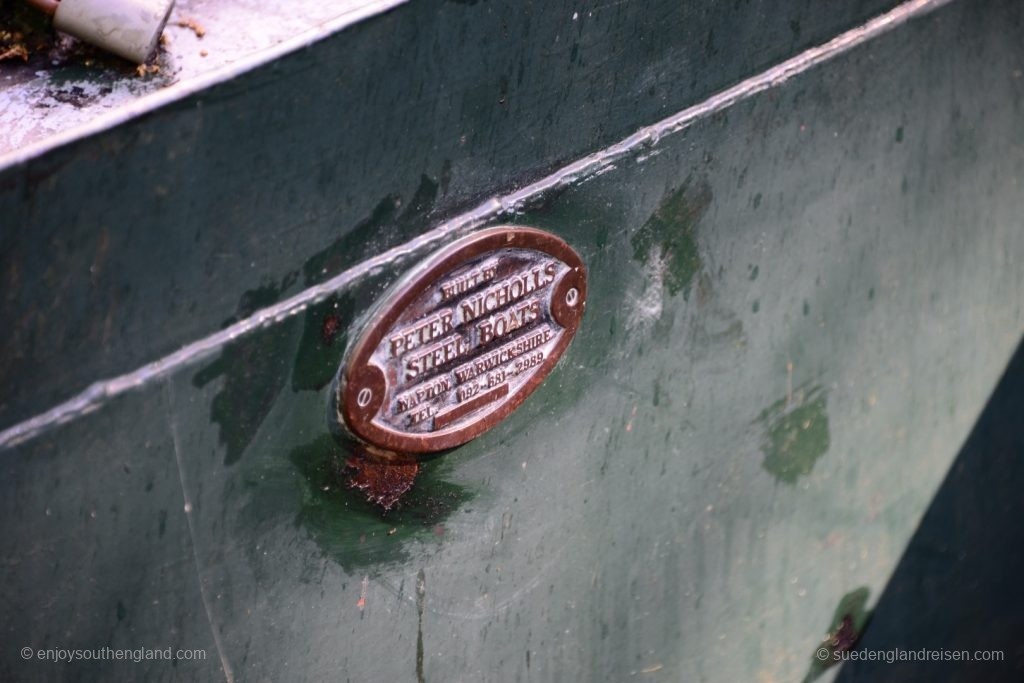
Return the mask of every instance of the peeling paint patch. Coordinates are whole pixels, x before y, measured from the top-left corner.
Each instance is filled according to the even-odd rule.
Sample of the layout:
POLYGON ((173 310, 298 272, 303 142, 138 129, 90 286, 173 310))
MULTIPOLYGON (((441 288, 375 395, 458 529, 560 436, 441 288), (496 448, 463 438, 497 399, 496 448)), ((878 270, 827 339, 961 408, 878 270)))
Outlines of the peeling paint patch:
MULTIPOLYGON (((250 337, 238 339, 229 344, 215 361, 210 362, 193 376, 192 383, 195 388, 202 388, 217 378, 224 378, 211 403, 210 422, 219 426, 219 440, 224 450, 224 465, 231 466, 238 462, 250 444, 263 421, 269 413, 287 379, 289 367, 280 360, 291 355, 290 349, 294 343, 294 325, 291 321, 280 326, 267 328, 250 337)), ((291 272, 278 283, 266 278, 261 286, 243 293, 237 308, 237 316, 225 321, 226 326, 277 299, 296 282, 297 273, 291 272)))
MULTIPOLYGON (((260 485, 252 487, 252 498, 242 509, 247 525, 268 528, 279 522, 279 515, 291 516, 295 526, 307 530, 324 554, 350 574, 368 574, 373 578, 383 567, 399 565, 440 546, 446 538, 435 533, 436 527, 447 523, 452 514, 475 496, 474 492, 446 480, 447 465, 442 461, 414 465, 415 486, 411 478, 395 471, 396 490, 404 489, 389 511, 368 496, 369 491, 352 485, 352 477, 361 475, 351 464, 359 456, 337 442, 332 436, 324 434, 288 454, 287 459, 294 467, 287 476, 275 469, 250 471, 247 477, 260 485)), ((362 476, 381 478, 382 472, 367 474, 363 465, 362 476)))
POLYGON ((762 466, 779 481, 792 485, 801 477, 810 473, 816 461, 826 453, 830 445, 830 440, 826 393, 819 385, 808 390, 802 387, 780 399, 761 412, 756 421, 765 428, 761 445, 764 458, 762 466))
POLYGON ((703 268, 698 248, 696 229, 712 200, 712 193, 706 181, 694 181, 691 177, 664 198, 652 216, 644 223, 631 240, 635 259, 645 264, 660 260, 664 262, 664 285, 670 295, 675 296, 682 292, 686 299, 689 295, 689 290, 695 276, 703 268))

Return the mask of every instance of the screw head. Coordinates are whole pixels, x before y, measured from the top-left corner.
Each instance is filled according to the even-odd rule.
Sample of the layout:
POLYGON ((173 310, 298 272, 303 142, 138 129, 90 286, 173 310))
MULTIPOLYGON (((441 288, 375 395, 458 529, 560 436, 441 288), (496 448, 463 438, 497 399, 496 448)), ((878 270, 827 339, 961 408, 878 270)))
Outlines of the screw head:
POLYGON ((368 388, 364 387, 358 392, 356 401, 358 406, 365 407, 369 404, 372 399, 373 395, 372 391, 368 388))
POLYGON ((567 305, 571 307, 575 306, 578 301, 579 297, 579 292, 577 288, 574 287, 569 289, 566 293, 565 300, 567 305))

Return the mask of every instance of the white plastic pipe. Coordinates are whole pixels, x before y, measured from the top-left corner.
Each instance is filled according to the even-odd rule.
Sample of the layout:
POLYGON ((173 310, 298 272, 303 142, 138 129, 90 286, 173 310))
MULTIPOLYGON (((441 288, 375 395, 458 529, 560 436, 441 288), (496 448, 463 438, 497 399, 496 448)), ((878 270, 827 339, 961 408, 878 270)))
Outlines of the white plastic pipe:
POLYGON ((58 30, 137 63, 143 63, 154 50, 169 16, 175 0, 60 0, 54 15, 54 26, 58 30))

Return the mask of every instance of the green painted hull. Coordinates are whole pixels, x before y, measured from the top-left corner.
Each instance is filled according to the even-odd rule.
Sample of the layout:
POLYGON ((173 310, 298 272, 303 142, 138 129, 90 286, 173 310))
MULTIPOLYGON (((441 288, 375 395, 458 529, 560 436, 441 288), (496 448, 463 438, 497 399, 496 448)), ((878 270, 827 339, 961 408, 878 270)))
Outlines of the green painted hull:
MULTIPOLYGON (((592 50, 566 75, 532 76, 563 82, 569 100, 605 93, 614 110, 544 113, 554 87, 549 81, 477 92, 474 70, 425 74, 462 98, 461 115, 424 109, 373 126, 374 113, 399 99, 388 83, 329 116, 353 119, 353 130, 327 133, 329 147, 284 115, 304 108, 326 120, 327 104, 304 100, 304 68, 339 49, 340 35, 359 61, 381 46, 377 34, 421 14, 491 25, 490 3, 404 7, 205 93, 0 171, 4 255, 6 347, 2 514, 3 678, 505 681, 628 680, 791 681, 833 676, 813 655, 848 614, 858 635, 1024 333, 1024 85, 1020 3, 957 1, 922 14, 720 108, 700 111, 702 99, 805 49, 802 43, 736 68, 718 61, 699 87, 669 90, 673 107, 633 103, 645 68, 683 71, 642 52, 616 63, 615 41, 645 11, 628 7, 577 48, 554 42, 556 53, 592 50), (470 444, 425 462, 412 491, 387 515, 344 486, 345 449, 330 427, 331 382, 361 315, 415 261, 459 234, 499 222, 538 226, 567 240, 587 263, 590 289, 584 321, 560 365, 516 413, 470 444), (20 648, 202 648, 205 661, 52 663, 21 659, 20 648), (620 72, 627 95, 574 85, 571 74, 600 74, 603 59, 620 72), (695 115, 623 149, 598 150, 693 104, 695 115), (327 290, 257 326, 251 317, 323 282, 327 290), (221 327, 241 333, 137 371, 221 327), (556 183, 548 173, 593 152, 595 162, 571 182, 556 183), (281 91, 281 110, 249 109, 254 94, 281 91), (322 334, 328 315, 345 322, 337 337, 322 334), (77 394, 95 379, 121 376, 88 395, 77 394), (278 138, 246 139, 277 126, 278 138)), ((815 22, 817 45, 846 29, 815 22)), ((495 58, 538 66, 506 45, 495 58)), ((1016 663, 985 670, 1010 681, 1016 663)), ((507 6, 499 13, 548 34, 507 6)), ((865 4, 856 26, 886 9, 865 4)), ((442 49, 420 36, 416 50, 442 49)))

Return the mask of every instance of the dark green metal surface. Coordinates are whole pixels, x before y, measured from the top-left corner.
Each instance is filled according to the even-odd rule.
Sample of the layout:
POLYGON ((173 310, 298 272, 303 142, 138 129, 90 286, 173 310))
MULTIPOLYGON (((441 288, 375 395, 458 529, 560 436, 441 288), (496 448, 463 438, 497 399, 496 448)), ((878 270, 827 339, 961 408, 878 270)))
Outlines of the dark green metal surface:
MULTIPOLYGON (((288 679, 474 681, 654 680, 789 681, 835 675, 812 660, 826 633, 847 613, 861 628, 1024 332, 1024 198, 1019 183, 1024 174, 1024 7, 1012 0, 958 0, 628 155, 601 173, 535 198, 513 221, 549 230, 571 243, 588 265, 590 291, 584 323, 558 368, 518 412, 476 441, 430 462, 399 509, 384 516, 344 487, 338 473, 347 454, 329 431, 330 384, 353 323, 412 259, 378 267, 305 312, 238 338, 213 355, 110 399, 93 412, 2 452, 2 673, 5 679, 288 679), (95 662, 73 666, 20 659, 22 648, 203 647, 205 662, 95 662), (321 333, 328 314, 346 323, 333 340, 321 333)), ((4 230, 4 258, 26 269, 3 313, 38 311, 43 295, 69 303, 66 323, 85 325, 69 342, 51 316, 28 326, 49 332, 53 346, 31 362, 9 352, 4 413, 13 421, 66 396, 57 367, 85 367, 67 386, 128 369, 411 237, 519 174, 533 178, 779 58, 761 57, 735 37, 714 44, 737 58, 706 74, 673 52, 619 59, 614 36, 644 36, 636 22, 689 24, 673 14, 620 11, 598 37, 570 48, 559 28, 487 3, 411 6, 363 26, 344 49, 346 64, 388 64, 396 75, 351 101, 347 126, 294 126, 294 116, 323 117, 333 90, 307 90, 319 52, 310 51, 121 128, 4 172, 0 206, 53 233, 48 245, 28 231, 4 230), (476 109, 473 84, 514 71, 481 61, 432 71, 457 46, 500 34, 503 25, 591 65, 586 87, 535 64, 522 72, 537 81, 521 112, 486 88, 476 109), (101 213, 112 234, 107 279, 87 286, 101 213), (104 188, 115 182, 172 188, 172 194, 115 205, 104 188), (408 44, 424 82, 421 94, 397 62, 371 59, 377 50, 408 44), (231 109, 262 89, 273 89, 281 109, 231 109), (72 196, 84 219, 59 223, 52 196, 72 196), (457 11, 466 13, 443 41, 419 37, 457 11), (124 323, 102 337, 97 309, 124 323), (46 291, 23 283, 49 274, 61 284, 46 291), (631 95, 598 99, 619 82, 631 95), (325 131, 324 147, 309 143, 309 130, 325 131), (448 91, 468 107, 456 117, 448 91), (650 101, 644 73, 658 74, 650 101), (122 293, 129 309, 105 308, 122 293), (421 106, 395 105, 404 91, 421 106)), ((1021 654, 1007 652, 1008 661, 982 670, 990 679, 1014 680, 1021 654)), ((5 334, 7 349, 40 348, 38 337, 5 334)), ((724 10, 707 14, 722 26, 747 25, 724 10)), ((524 64, 512 41, 493 58, 524 64)))
POLYGON ((627 136, 634 131, 861 22, 895 3, 891 0, 795 4, 781 11, 769 0, 746 3, 735 11, 707 2, 551 3, 494 2, 474 3, 420 0, 125 124, 0 171, 0 272, 6 282, 0 312, 10 331, 0 337, 0 425, 6 427, 70 398, 95 380, 127 372, 211 332, 231 317, 278 300, 420 233, 439 219, 627 136))

